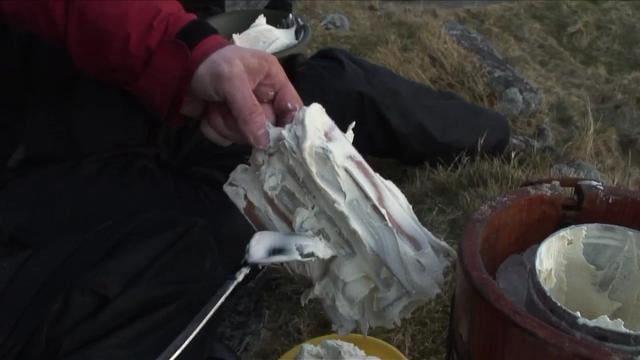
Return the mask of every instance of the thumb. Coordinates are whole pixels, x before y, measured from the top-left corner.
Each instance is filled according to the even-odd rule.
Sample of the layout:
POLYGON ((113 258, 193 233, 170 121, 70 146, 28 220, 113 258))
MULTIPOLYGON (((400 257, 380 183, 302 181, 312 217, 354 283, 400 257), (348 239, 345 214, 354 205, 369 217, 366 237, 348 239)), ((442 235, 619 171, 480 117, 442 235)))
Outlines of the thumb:
POLYGON ((266 149, 269 143, 269 136, 266 128, 268 120, 262 107, 256 98, 248 80, 246 73, 242 72, 233 80, 229 82, 225 96, 227 105, 231 111, 234 118, 237 119, 239 129, 251 145, 260 149, 266 149))

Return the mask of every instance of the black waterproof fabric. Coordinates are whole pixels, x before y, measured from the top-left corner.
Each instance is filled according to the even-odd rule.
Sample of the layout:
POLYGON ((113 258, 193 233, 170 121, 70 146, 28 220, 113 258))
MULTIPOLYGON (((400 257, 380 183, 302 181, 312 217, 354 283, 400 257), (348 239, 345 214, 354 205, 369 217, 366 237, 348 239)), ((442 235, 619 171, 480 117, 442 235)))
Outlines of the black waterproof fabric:
MULTIPOLYGON (((197 175, 175 173, 158 161, 155 154, 131 154, 104 159, 92 159, 40 167, 14 180, 0 192, 1 256, 4 271, 0 279, 0 337, 2 341, 0 358, 41 359, 152 359, 167 346, 236 268, 241 260, 246 242, 253 232, 220 189, 222 182, 197 175)), ((202 343, 191 347, 195 359, 203 359, 212 340, 200 336, 202 343)))
MULTIPOLYGON (((112 86, 92 80, 75 70, 64 50, 44 44, 29 34, 14 32, 5 28, 0 34, 7 51, 0 61, 0 72, 6 81, 0 82, 0 130, 3 164, 12 156, 17 166, 1 170, 0 197, 0 359, 152 359, 164 350, 215 292, 237 269, 253 230, 223 192, 222 185, 231 170, 247 157, 247 147, 219 148, 205 141, 199 134, 196 124, 189 124, 178 131, 170 131, 125 92, 112 86)), ((204 334, 190 348, 191 355, 183 358, 203 359, 215 342, 204 334)))
MULTIPOLYGON (((225 12, 227 8, 227 1, 243 2, 238 0, 181 0, 182 5, 188 12, 196 14, 200 18, 206 19, 207 18, 225 12)), ((271 0, 257 3, 263 4, 265 9, 281 11, 291 13, 293 10, 293 0, 271 0)), ((253 0, 248 0, 248 4, 253 0)))
POLYGON ((385 68, 375 65, 342 49, 322 49, 306 61, 298 56, 285 61, 289 75, 305 103, 317 102, 323 105, 333 120, 345 131, 350 122, 356 121, 354 145, 359 151, 369 155, 395 159, 408 163, 448 161, 462 153, 474 154, 478 152, 495 155, 503 152, 509 142, 510 126, 506 118, 497 112, 469 103, 454 93, 435 90, 424 85, 404 78, 385 68))
MULTIPOLYGON (((236 270, 252 230, 222 191, 222 185, 231 170, 246 158, 250 150, 246 146, 217 147, 204 140, 193 122, 178 130, 167 129, 127 93, 108 84, 97 82, 77 72, 65 51, 45 44, 30 35, 0 27, 0 41, 6 46, 0 61, 0 186, 0 359, 152 359, 165 349, 218 288, 236 270), (11 159, 11 167, 1 168, 11 159)), ((343 130, 352 120, 357 122, 355 146, 366 154, 413 162, 446 159, 465 151, 475 152, 482 137, 482 151, 499 153, 508 142, 509 126, 501 115, 467 103, 451 93, 438 92, 409 81, 341 50, 325 49, 310 58, 289 58, 288 70, 305 103, 320 102, 343 130)), ((205 335, 190 347, 191 358, 204 359, 214 341, 205 335)))

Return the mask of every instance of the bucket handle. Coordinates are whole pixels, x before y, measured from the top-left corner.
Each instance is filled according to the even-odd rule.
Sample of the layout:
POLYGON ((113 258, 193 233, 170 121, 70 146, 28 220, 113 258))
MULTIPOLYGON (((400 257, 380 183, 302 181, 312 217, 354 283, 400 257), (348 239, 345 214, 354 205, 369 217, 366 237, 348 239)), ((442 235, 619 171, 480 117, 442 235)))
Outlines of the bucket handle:
POLYGON ((525 187, 545 185, 555 185, 561 188, 570 190, 570 194, 566 196, 562 206, 566 211, 581 211, 584 203, 585 195, 594 191, 595 190, 599 191, 603 190, 604 186, 602 182, 591 179, 581 178, 570 178, 547 178, 539 180, 529 181, 522 183, 520 187, 525 187))

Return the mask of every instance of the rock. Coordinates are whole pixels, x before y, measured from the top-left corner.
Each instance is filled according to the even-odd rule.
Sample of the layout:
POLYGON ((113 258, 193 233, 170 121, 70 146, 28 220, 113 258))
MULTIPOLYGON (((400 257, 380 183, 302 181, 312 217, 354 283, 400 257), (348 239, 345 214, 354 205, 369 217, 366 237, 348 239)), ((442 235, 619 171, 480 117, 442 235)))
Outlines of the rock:
POLYGON ((528 153, 535 152, 537 148, 537 144, 535 140, 527 136, 513 135, 510 140, 510 144, 508 145, 507 152, 510 153, 514 152, 517 153, 528 153))
POLYGON ((545 124, 537 126, 533 136, 529 136, 513 135, 510 140, 510 143, 507 149, 507 153, 515 152, 518 153, 526 153, 541 152, 546 154, 553 158, 559 158, 560 152, 554 145, 552 132, 549 126, 545 124))
POLYGON ((553 146, 554 144, 553 135, 550 127, 546 124, 542 124, 537 126, 534 135, 536 141, 540 147, 547 146, 553 146))
POLYGON ((344 14, 329 14, 322 20, 320 24, 324 29, 329 30, 333 30, 346 31, 350 30, 350 21, 344 14))
POLYGON ((600 181, 603 181, 604 179, 600 171, 596 169, 594 165, 584 161, 579 160, 574 162, 556 164, 552 167, 551 172, 552 176, 557 177, 573 177, 582 178, 600 181))
POLYGON ((488 40, 474 30, 470 29, 459 23, 451 21, 445 24, 445 31, 461 46, 475 54, 479 60, 487 69, 489 80, 489 86, 498 96, 499 100, 498 109, 510 118, 531 113, 537 110, 541 105, 543 98, 539 90, 527 80, 522 77, 518 72, 501 57, 488 40))
POLYGON ((498 106, 498 110, 509 117, 516 116, 524 111, 524 105, 523 98, 519 90, 515 87, 511 87, 503 92, 501 101, 498 106))

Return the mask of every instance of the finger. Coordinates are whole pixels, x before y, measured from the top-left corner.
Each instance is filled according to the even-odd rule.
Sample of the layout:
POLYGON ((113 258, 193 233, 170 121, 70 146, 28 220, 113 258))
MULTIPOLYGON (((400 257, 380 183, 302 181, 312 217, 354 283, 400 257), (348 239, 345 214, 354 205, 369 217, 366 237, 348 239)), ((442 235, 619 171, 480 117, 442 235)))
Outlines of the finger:
POLYGON ((235 143, 247 143, 247 140, 238 127, 236 119, 233 117, 225 104, 224 103, 209 103, 208 123, 211 128, 219 135, 226 139, 235 143))
POLYGON ((206 120, 200 122, 200 127, 201 131, 205 137, 210 141, 218 145, 225 147, 231 145, 231 141, 219 135, 209 124, 206 120))
POLYGON ((275 112, 274 112, 272 104, 268 103, 262 103, 261 105, 266 118, 269 123, 273 125, 276 125, 276 119, 275 112))
POLYGON ((273 86, 270 86, 259 84, 254 90, 253 92, 257 99, 260 103, 268 103, 272 102, 275 97, 275 92, 272 87, 273 86))
POLYGON ((224 132, 229 135, 225 136, 237 143, 242 143, 244 144, 249 143, 249 139, 245 136, 239 126, 237 119, 233 115, 231 111, 227 105, 222 103, 217 104, 216 110, 220 117, 221 121, 220 126, 224 128, 224 132))
POLYGON ((276 116, 276 120, 277 125, 281 126, 292 121, 298 110, 302 108, 303 103, 300 97, 286 75, 278 61, 273 57, 265 57, 264 60, 267 63, 263 66, 268 70, 260 85, 269 87, 274 90, 273 107, 276 116))
POLYGON ((283 126, 293 121, 295 115, 303 106, 302 101, 293 87, 290 83, 282 84, 282 88, 277 92, 273 102, 274 111, 276 115, 278 126, 283 126))
POLYGON ((263 110, 256 98, 250 85, 246 72, 239 72, 234 79, 226 84, 226 101, 233 116, 237 121, 239 127, 244 136, 248 139, 250 144, 260 149, 264 149, 268 146, 269 140, 268 134, 266 130, 266 124, 267 120, 263 110))

